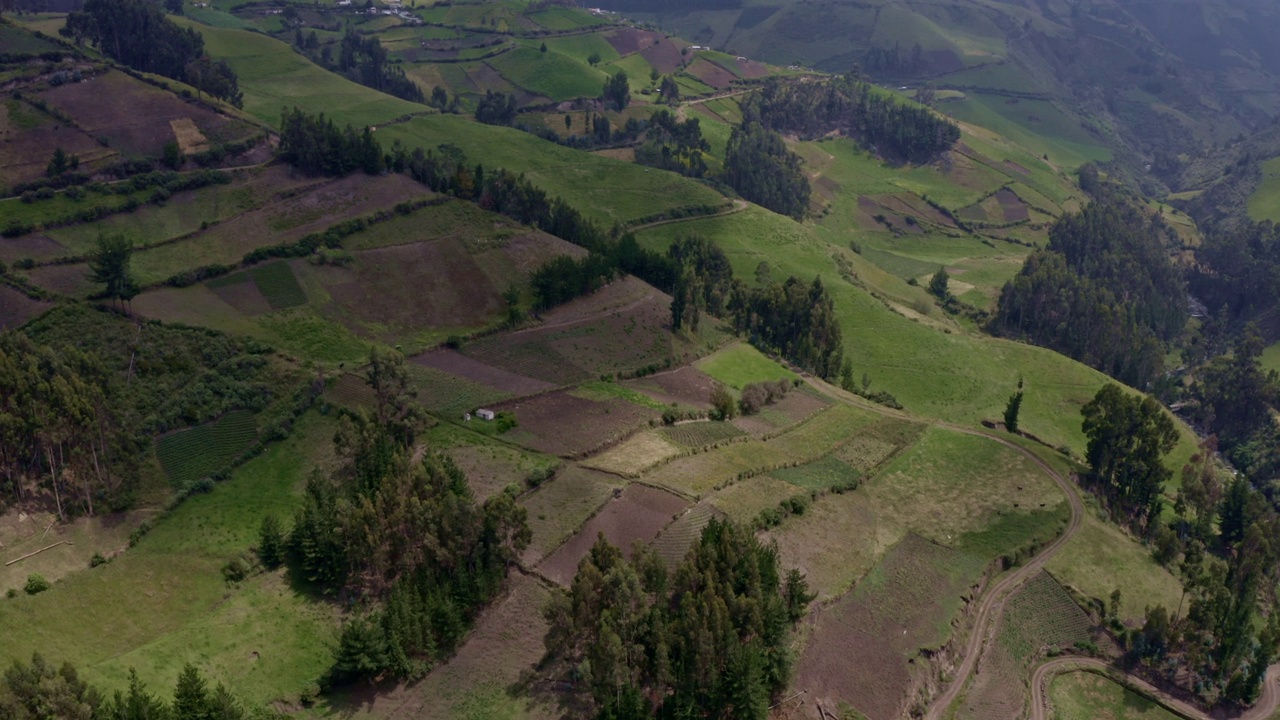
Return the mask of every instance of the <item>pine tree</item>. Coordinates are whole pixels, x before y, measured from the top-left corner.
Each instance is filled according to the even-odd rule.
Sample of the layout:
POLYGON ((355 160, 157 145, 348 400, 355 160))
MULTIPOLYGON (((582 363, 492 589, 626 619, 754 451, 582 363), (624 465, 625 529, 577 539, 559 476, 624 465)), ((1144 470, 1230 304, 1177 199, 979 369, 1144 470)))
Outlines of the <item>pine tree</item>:
POLYGON ((99 234, 97 241, 96 250, 91 256, 89 262, 90 280, 104 285, 104 297, 118 300, 122 303, 136 295, 137 289, 130 273, 130 263, 133 246, 131 240, 121 233, 99 234))
POLYGON ((268 514, 263 520, 260 528, 259 537, 258 554, 265 567, 273 570, 284 562, 285 538, 278 519, 274 514, 268 514))
POLYGON ((180 672, 174 694, 174 700, 172 706, 172 714, 173 720, 209 720, 210 698, 206 682, 200 675, 199 671, 191 664, 187 663, 180 672))
POLYGON ((50 177, 54 177, 67 171, 70 167, 70 162, 68 156, 61 147, 57 147, 55 150, 46 170, 46 175, 50 177))
POLYGON ((1004 424, 1007 431, 1011 433, 1018 433, 1020 408, 1022 403, 1024 394, 1023 387, 1023 382, 1020 378, 1017 391, 1010 397, 1005 409, 1003 416, 1004 424))

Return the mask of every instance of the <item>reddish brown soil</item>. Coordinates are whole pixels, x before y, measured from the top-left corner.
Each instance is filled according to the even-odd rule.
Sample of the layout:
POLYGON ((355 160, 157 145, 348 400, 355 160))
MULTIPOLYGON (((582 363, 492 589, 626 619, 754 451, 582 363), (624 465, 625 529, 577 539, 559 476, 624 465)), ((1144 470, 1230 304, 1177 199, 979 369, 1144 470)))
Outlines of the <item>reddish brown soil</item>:
POLYGON ((911 534, 887 552, 872 574, 878 578, 874 586, 865 580, 829 608, 818 611, 811 621, 815 624, 809 644, 797 662, 793 689, 807 691, 809 699, 831 709, 845 701, 872 720, 887 720, 904 716, 912 661, 920 647, 934 641, 938 626, 947 624, 938 598, 963 591, 944 569, 956 563, 959 554, 911 534))
POLYGON ((47 125, 27 130, 10 129, 0 132, 0 184, 10 185, 43 177, 52 153, 51 148, 61 147, 70 155, 79 156, 83 164, 115 153, 109 149, 102 147, 93 137, 75 128, 59 123, 55 125, 47 125))
POLYGON ((627 373, 668 361, 674 352, 673 340, 667 329, 670 320, 669 297, 641 281, 629 278, 611 284, 589 296, 572 301, 543 316, 541 325, 525 330, 485 338, 464 346, 462 353, 487 364, 558 385, 565 385, 612 373, 627 373))
POLYGON ((1030 171, 1023 166, 1010 160, 1004 160, 1003 165, 1006 169, 1015 172, 1024 176, 1030 176, 1030 171))
POLYGON ((716 89, 728 88, 736 78, 734 74, 720 66, 713 63, 703 58, 698 58, 688 67, 688 72, 696 77, 704 83, 716 89))
POLYGON ((766 76, 769 72, 768 65, 751 60, 737 60, 741 73, 742 77, 752 79, 766 76))
POLYGON ((30 299, 24 294, 6 285, 0 285, 0 330, 8 330, 16 328, 26 323, 52 306, 50 303, 30 299))
POLYGON ((86 264, 64 265, 40 267, 25 271, 31 282, 45 289, 59 294, 77 297, 87 296, 97 287, 88 281, 89 270, 86 264))
POLYGON ((0 238, 0 260, 10 264, 18 260, 28 258, 41 260, 74 254, 69 249, 56 241, 42 234, 32 234, 14 238, 0 238))
POLYGON ((156 155, 166 143, 175 139, 170 120, 190 117, 207 137, 213 137, 224 133, 231 120, 196 105, 187 103, 175 96, 134 79, 121 72, 112 71, 83 82, 67 84, 42 93, 44 99, 70 116, 93 137, 107 137, 112 149, 128 155, 141 154, 156 155))
POLYGON ((483 384, 519 396, 526 396, 553 389, 555 385, 514 373, 482 363, 452 350, 439 350, 422 354, 413 358, 414 362, 483 384))
POLYGON ((687 500, 668 492, 640 484, 631 484, 607 504, 576 534, 540 563, 539 570, 550 579, 566 587, 571 583, 580 562, 601 534, 612 544, 626 550, 636 541, 648 543, 654 540, 663 528, 690 505, 687 500))
POLYGON ((890 226, 898 231, 910 233, 923 233, 923 229, 917 224, 908 224, 903 215, 899 214, 868 196, 859 196, 859 209, 864 216, 868 227, 875 228, 884 228, 883 224, 876 220, 874 216, 881 215, 890 226))
POLYGON ((1003 218, 1005 222, 1013 222, 1029 220, 1029 209, 1019 196, 1007 187, 997 192, 995 196, 999 203, 1003 214, 1003 218))
POLYGON ((930 223, 943 226, 954 226, 953 221, 931 206, 916 195, 905 193, 903 194, 891 194, 871 196, 873 201, 899 215, 911 215, 917 218, 930 223))
POLYGON ((831 199, 835 198, 842 186, 838 182, 831 178, 825 175, 817 178, 813 185, 824 198, 831 199))
POLYGON ((495 410, 513 412, 520 426, 506 437, 539 451, 562 456, 579 456, 620 438, 635 428, 645 425, 660 415, 657 411, 616 399, 597 401, 576 397, 565 392, 555 392, 524 399, 505 402, 494 406, 495 410))
POLYGON ((352 281, 328 287, 334 302, 361 322, 386 324, 391 327, 470 327, 482 325, 504 308, 499 292, 491 284, 477 261, 460 243, 427 242, 373 249, 355 253, 357 260, 348 271, 352 281))
POLYGON ((797 390, 793 390, 772 406, 768 406, 769 410, 782 415, 793 422, 799 422, 809 417, 815 413, 827 407, 830 403, 822 398, 797 390))
POLYGON ((717 384, 712 378, 691 366, 685 366, 678 369, 628 381, 623 384, 663 403, 674 403, 708 409, 710 393, 717 384))
POLYGON ((642 57, 661 73, 668 74, 678 70, 683 58, 679 47, 674 44, 669 38, 664 37, 656 43, 639 51, 642 57))
POLYGON ((666 38, 660 33, 631 27, 625 27, 617 30, 604 37, 619 54, 625 56, 642 50, 666 38))

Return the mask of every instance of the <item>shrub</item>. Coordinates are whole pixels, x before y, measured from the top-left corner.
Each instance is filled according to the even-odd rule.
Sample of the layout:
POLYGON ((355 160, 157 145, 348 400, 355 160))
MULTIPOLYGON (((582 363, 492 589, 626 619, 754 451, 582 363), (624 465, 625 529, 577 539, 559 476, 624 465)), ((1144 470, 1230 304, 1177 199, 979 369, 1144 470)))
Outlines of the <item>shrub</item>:
POLYGON ((274 514, 268 514, 263 520, 260 529, 258 551, 258 555, 265 567, 272 569, 280 566, 284 562, 285 542, 285 537, 278 520, 274 514))
POLYGON ((89 567, 94 568, 105 564, 109 561, 99 552, 95 552, 89 562, 89 567))
POLYGON ((236 556, 229 560, 222 568, 222 573, 226 581, 230 583, 240 582, 248 577, 252 570, 252 565, 241 556, 236 556))
POLYGON ((28 576, 24 589, 28 595, 34 595, 50 589, 51 585, 44 577, 37 573, 28 576))

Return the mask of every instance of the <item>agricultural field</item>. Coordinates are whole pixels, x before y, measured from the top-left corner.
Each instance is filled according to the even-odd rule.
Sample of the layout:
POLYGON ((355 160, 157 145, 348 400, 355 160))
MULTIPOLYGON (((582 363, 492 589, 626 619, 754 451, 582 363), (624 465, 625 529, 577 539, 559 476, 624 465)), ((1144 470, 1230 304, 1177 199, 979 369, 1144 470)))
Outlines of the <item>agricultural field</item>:
POLYGON ((1070 649, 1076 645, 1091 642, 1095 632, 1093 623, 1087 614, 1077 606, 1070 594, 1047 573, 1042 571, 1027 581, 1009 600, 997 631, 995 642, 973 678, 956 715, 958 720, 1020 717, 1030 695, 1028 684, 1035 661, 1049 652, 1070 649))
POLYGON ((742 437, 746 434, 732 423, 712 420, 685 423, 665 428, 661 432, 673 443, 688 448, 699 448, 718 443, 738 437, 742 437))
POLYGON ((492 405, 495 411, 512 413, 519 424, 515 429, 507 432, 502 437, 539 452, 566 457, 581 457, 620 440, 637 429, 648 426, 661 415, 658 411, 617 398, 601 401, 582 398, 566 392, 553 392, 522 399, 508 401, 492 405))
POLYGON ((673 569, 685 556, 688 550, 698 538, 703 528, 714 518, 718 517, 718 513, 713 506, 704 501, 692 506, 667 526, 651 544, 652 549, 664 560, 669 570, 673 569))
POLYGON ((550 456, 527 452, 503 443, 493 441, 467 429, 453 424, 441 423, 427 432, 424 439, 429 446, 447 454, 466 476, 470 486, 480 500, 486 499, 512 486, 523 487, 532 473, 552 473, 561 462, 550 456))
POLYGON ((1075 672, 1058 675, 1051 681, 1048 695, 1054 711, 1052 717, 1056 720, 1091 720, 1095 718, 1106 718, 1110 720, 1179 720, 1178 716, 1110 679, 1091 672, 1075 672))
POLYGON ((726 202, 720 194, 706 186, 669 172, 648 170, 636 165, 576 151, 540 139, 518 130, 479 125, 452 114, 415 118, 409 121, 381 128, 376 135, 386 147, 398 139, 408 148, 431 149, 442 143, 451 143, 464 150, 469 160, 482 163, 489 168, 505 168, 513 172, 523 172, 529 180, 552 195, 561 197, 592 219, 608 227, 617 222, 625 223, 657 213, 691 205, 717 206, 726 202))
POLYGON ((165 436, 156 441, 156 452, 167 476, 175 488, 181 488, 225 468, 258 439, 253 415, 247 411, 233 411, 212 422, 165 436))
POLYGON ((557 471, 555 477, 521 498, 520 503, 528 511, 528 523, 533 535, 532 542, 520 560, 528 567, 535 566, 571 536, 578 532, 586 521, 627 483, 616 476, 568 464, 557 471))
POLYGON ((300 420, 289 439, 269 447, 206 494, 195 494, 161 520, 133 547, 104 566, 68 575, 42 595, 0 602, 0 622, 6 629, 6 642, 0 645, 0 662, 28 658, 34 646, 52 661, 74 660, 83 678, 110 689, 125 689, 131 667, 150 688, 170 687, 182 662, 195 661, 226 683, 234 683, 242 701, 260 704, 281 697, 297 696, 329 664, 335 616, 332 610, 295 592, 281 573, 260 574, 232 587, 225 582, 219 567, 254 543, 263 517, 270 512, 287 519, 297 505, 297 493, 310 469, 331 463, 332 422, 313 413, 300 420))
POLYGON ((1115 588, 1123 588, 1120 612, 1121 619, 1127 623, 1141 625, 1147 606, 1163 605, 1167 609, 1176 609, 1182 597, 1182 587, 1177 578, 1155 562, 1148 550, 1134 541, 1121 530, 1097 517, 1091 512, 1086 512, 1084 523, 1077 535, 1050 560, 1046 567, 1061 583, 1086 598, 1105 602, 1115 588))
POLYGON ((715 380, 692 366, 683 366, 675 370, 653 374, 631 380, 625 381, 623 385, 646 395, 660 403, 705 409, 710 407, 709 397, 716 384, 715 380))
POLYGON ((845 702, 872 720, 888 720, 905 715, 915 662, 922 648, 937 649, 947 642, 951 633, 951 620, 964 605, 968 588, 982 570, 983 562, 910 534, 890 550, 850 593, 818 614, 807 646, 797 661, 792 687, 806 692, 816 702, 834 708, 845 702))
POLYGON ((566 588, 571 584, 580 562, 584 558, 601 535, 618 548, 628 549, 635 543, 648 544, 658 536, 659 532, 689 507, 689 501, 669 492, 633 482, 617 494, 585 524, 580 531, 558 548, 538 565, 538 570, 554 582, 566 588))
POLYGON ((665 433, 649 432, 638 432, 625 440, 582 462, 583 466, 627 477, 639 477, 642 472, 655 465, 679 454, 683 450, 680 446, 666 438, 665 433))
POLYGON ((746 343, 735 343, 699 361, 696 365, 697 369, 723 384, 736 390, 741 390, 746 384, 784 379, 793 380, 797 375, 764 355, 754 347, 746 343))

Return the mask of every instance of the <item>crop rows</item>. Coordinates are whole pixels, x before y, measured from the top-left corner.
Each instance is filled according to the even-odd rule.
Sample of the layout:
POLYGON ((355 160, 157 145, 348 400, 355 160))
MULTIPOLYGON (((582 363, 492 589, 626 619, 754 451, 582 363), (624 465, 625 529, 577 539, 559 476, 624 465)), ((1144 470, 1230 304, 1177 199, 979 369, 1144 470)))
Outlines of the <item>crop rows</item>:
POLYGON ((259 290, 274 310, 279 310, 306 304, 307 296, 297 281, 291 267, 285 262, 274 262, 253 268, 250 273, 259 290))
POLYGON ((157 441, 157 454, 163 468, 174 486, 180 487, 210 475, 226 467, 240 455, 258 437, 253 414, 243 409, 231 412, 212 422, 165 436, 157 441))
POLYGON ((690 448, 697 448, 744 435, 743 431, 729 422, 704 421, 681 424, 666 428, 662 431, 669 440, 679 445, 690 448))
POLYGON ((703 529, 715 515, 715 511, 710 504, 703 502, 695 505, 665 528, 652 543, 653 550, 665 561, 668 568, 674 568, 685 556, 690 548, 700 536, 703 529))
POLYGON ((375 400, 375 396, 363 378, 351 373, 344 373, 335 380, 325 393, 326 400, 353 410, 373 407, 375 400))
POLYGON ((1078 642, 1088 641, 1093 625, 1089 617, 1075 602, 1068 592, 1048 573, 1041 572, 1027 582, 1010 601, 1007 614, 1009 648, 1020 658, 1026 658, 1047 647, 1070 647, 1078 642))
POLYGON ((538 341, 519 343, 500 336, 483 340, 465 348, 463 352, 472 358, 503 369, 557 385, 575 384, 589 378, 590 374, 565 358, 545 343, 538 341))
POLYGON ((499 402, 513 396, 500 390, 481 384, 432 368, 416 364, 408 365, 410 377, 423 405, 429 409, 447 415, 461 417, 464 413, 471 412, 482 406, 499 402))

